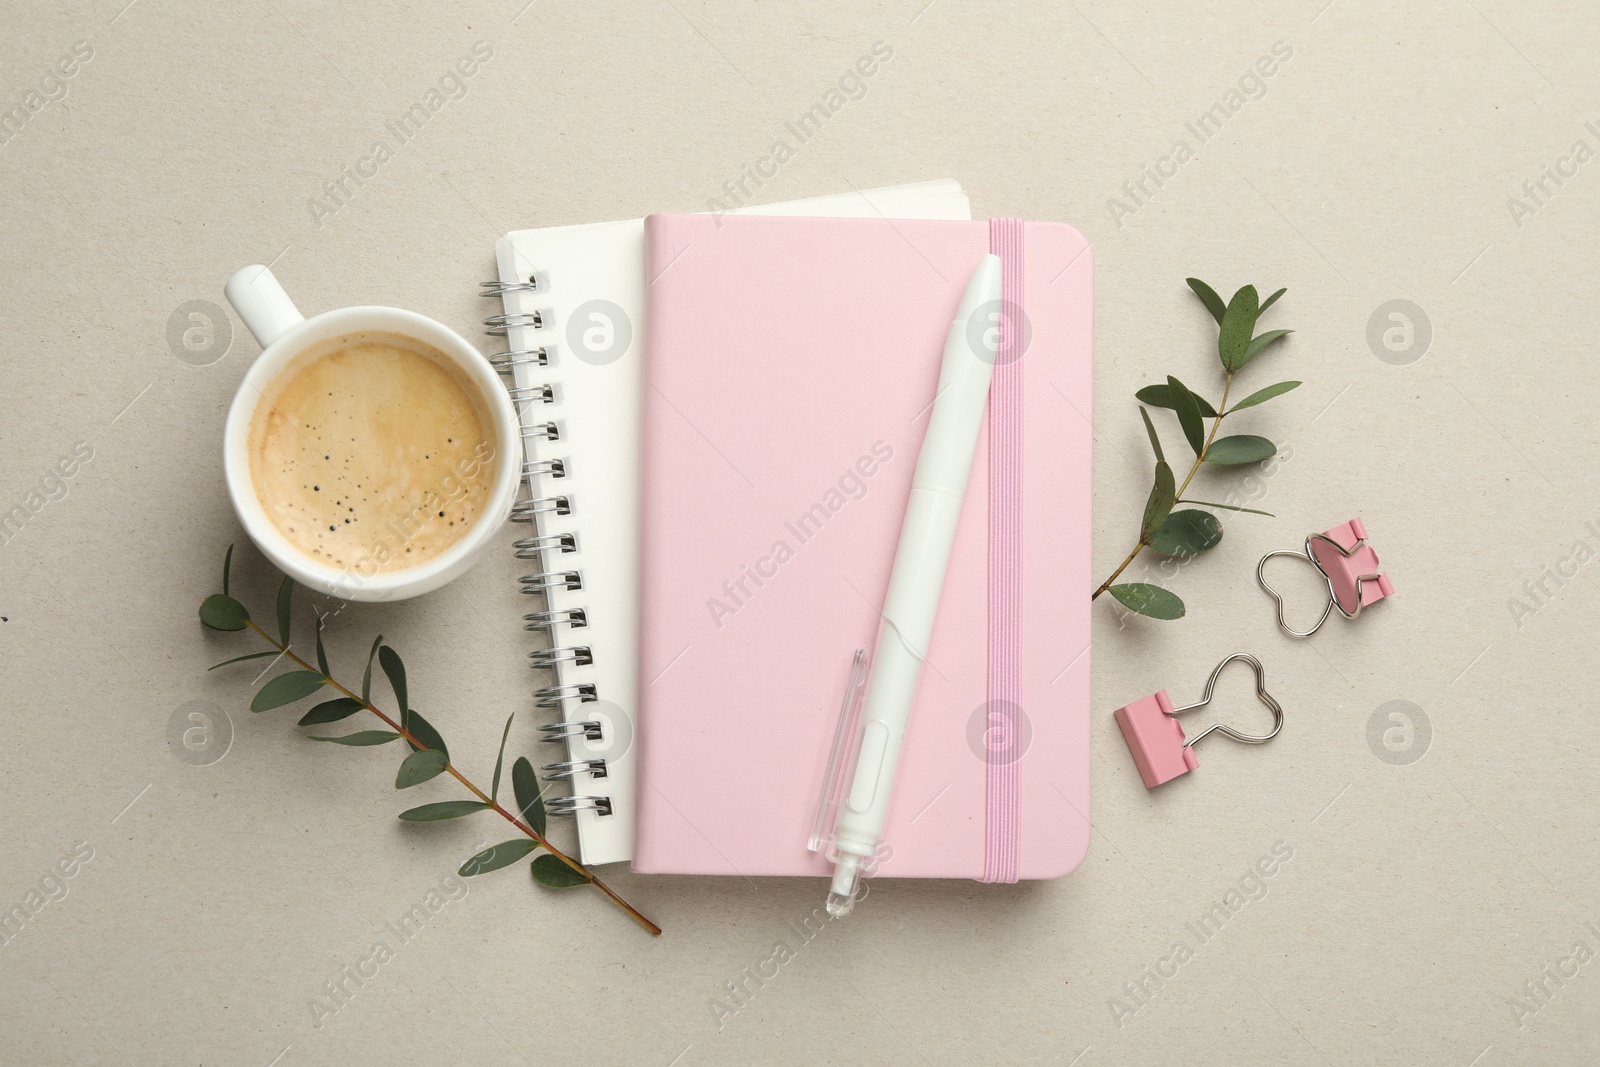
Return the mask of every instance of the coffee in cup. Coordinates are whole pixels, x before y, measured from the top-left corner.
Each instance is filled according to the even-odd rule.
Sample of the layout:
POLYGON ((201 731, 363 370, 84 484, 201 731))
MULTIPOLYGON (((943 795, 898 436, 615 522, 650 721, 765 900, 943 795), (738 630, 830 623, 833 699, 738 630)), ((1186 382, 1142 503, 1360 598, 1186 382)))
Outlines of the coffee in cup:
POLYGON ((247 534, 276 567, 301 584, 344 600, 381 601, 413 597, 438 588, 465 572, 495 540, 510 512, 521 480, 521 440, 518 416, 493 366, 466 339, 435 320, 400 308, 351 306, 304 318, 268 268, 257 265, 236 271, 224 291, 264 350, 246 371, 228 414, 222 455, 229 496, 247 534))
POLYGON ((302 353, 270 386, 253 414, 248 446, 253 489, 269 519, 293 546, 316 561, 354 574, 372 574, 418 566, 446 551, 475 525, 489 498, 497 457, 482 396, 447 357, 416 339, 386 332, 363 332, 331 338, 302 353))

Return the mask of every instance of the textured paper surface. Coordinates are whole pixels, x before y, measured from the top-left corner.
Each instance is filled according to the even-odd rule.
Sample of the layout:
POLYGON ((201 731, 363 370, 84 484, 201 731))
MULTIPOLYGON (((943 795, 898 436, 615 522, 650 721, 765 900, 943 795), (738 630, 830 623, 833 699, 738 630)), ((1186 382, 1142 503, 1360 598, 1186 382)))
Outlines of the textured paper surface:
MULTIPOLYGON (((1578 941, 1600 953, 1595 625, 1599 434, 1587 400, 1600 386, 1593 331, 1600 179, 1594 91, 1598 13, 1587 3, 1308 4, 676 3, 257 4, 68 3, 7 5, 0 97, 8 110, 38 87, 41 105, 1 147, 0 504, 38 492, 39 509, 0 549, 0 713, 9 760, 0 782, 0 905, 20 906, 77 840, 95 854, 0 952, 0 1062, 26 1064, 674 1063, 1407 1064, 1579 1064, 1600 1055, 1599 961, 1563 963, 1578 941), (1249 369, 1250 386, 1302 379, 1301 389, 1239 416, 1239 429, 1278 440, 1285 461, 1248 482, 1205 474, 1203 500, 1239 487, 1277 518, 1234 518, 1220 547, 1170 580, 1191 614, 1173 625, 1095 614, 1094 833, 1081 869, 1050 884, 882 881, 845 925, 810 920, 823 895, 813 880, 615 879, 668 933, 652 941, 590 893, 542 894, 519 867, 474 879, 402 942, 387 930, 478 847, 504 838, 487 823, 400 825, 403 805, 453 796, 442 782, 394 793, 395 752, 314 745, 295 736, 294 709, 251 715, 249 666, 204 673, 245 643, 200 632, 194 613, 238 530, 223 493, 217 444, 226 404, 257 347, 222 305, 221 284, 241 264, 268 261, 305 312, 364 302, 413 307, 476 339, 495 238, 510 229, 704 208, 731 184, 773 200, 949 175, 962 179, 975 213, 1067 221, 1087 234, 1097 263, 1096 579, 1113 570, 1134 535, 1151 464, 1131 394, 1170 372, 1217 400, 1213 324, 1181 279, 1290 288, 1268 320, 1298 332, 1249 369), (1111 711, 1161 688, 1192 702, 1215 662, 1237 649, 1260 654, 1287 718, 1283 735, 1259 749, 1208 738, 1197 771, 1151 794, 1142 788, 1111 711), (1258 557, 1360 514, 1399 592, 1302 644, 1281 637, 1250 574, 1258 557), (388 129, 481 42, 495 51, 404 145, 388 129), (308 1002, 382 940, 394 955, 317 1029, 308 1002), (191 700, 227 712, 232 741, 176 754, 191 700), (382 140, 392 151, 335 210, 324 189, 382 140), (81 40, 94 50, 48 104, 44 77, 81 40), (1245 901, 1204 944, 1189 931, 1233 890, 1245 901), (42 481, 80 442, 94 454, 64 485, 42 481), (830 116, 803 139, 788 128, 816 104, 830 116), (1409 300, 1412 344, 1383 307, 1409 300), (846 79, 881 40, 894 58, 846 79), (1188 127, 1220 103, 1204 144, 1188 127)), ((330 622, 330 653, 348 675, 379 631, 405 654, 416 699, 475 778, 487 779, 504 714, 530 703, 522 598, 497 557, 449 588, 407 605, 349 608, 330 622)), ((1218 685, 1218 711, 1252 729, 1268 718, 1231 674, 1218 685)), ((268 616, 272 578, 241 545, 234 586, 268 616)), ((518 714, 510 750, 535 756, 536 715, 518 714)), ((1172 456, 1185 448, 1169 414, 1154 413, 1172 456)))

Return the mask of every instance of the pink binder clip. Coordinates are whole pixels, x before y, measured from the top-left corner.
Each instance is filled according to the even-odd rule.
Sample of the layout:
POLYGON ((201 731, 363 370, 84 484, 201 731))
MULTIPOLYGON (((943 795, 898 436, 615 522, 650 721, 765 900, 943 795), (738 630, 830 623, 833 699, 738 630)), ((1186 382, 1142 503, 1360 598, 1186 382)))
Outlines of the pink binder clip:
POLYGON ((1378 555, 1366 542, 1367 534, 1361 519, 1355 518, 1322 534, 1311 534, 1306 538, 1304 551, 1281 550, 1267 553, 1259 562, 1256 574, 1259 585, 1276 601, 1278 626, 1286 633, 1296 637, 1308 637, 1317 632, 1328 619, 1335 607, 1347 618, 1354 619, 1364 607, 1393 594, 1395 590, 1386 574, 1380 572, 1378 555), (1283 596, 1264 579, 1267 561, 1277 555, 1309 561, 1326 580, 1329 598, 1321 617, 1311 629, 1302 632, 1292 629, 1285 620, 1283 596))
POLYGON ((1216 730, 1238 741, 1253 744, 1263 743, 1277 736, 1283 726, 1283 713, 1280 703, 1266 691, 1264 667, 1256 657, 1247 653, 1236 653, 1223 660, 1211 673, 1200 702, 1174 709, 1166 690, 1161 691, 1117 710, 1114 714, 1147 789, 1151 789, 1197 768, 1198 763, 1192 746, 1216 730), (1211 701, 1216 682, 1223 669, 1234 660, 1246 661, 1256 673, 1256 695, 1273 712, 1274 726, 1268 734, 1257 736, 1244 734, 1222 723, 1212 724, 1189 741, 1176 716, 1203 707, 1211 701))

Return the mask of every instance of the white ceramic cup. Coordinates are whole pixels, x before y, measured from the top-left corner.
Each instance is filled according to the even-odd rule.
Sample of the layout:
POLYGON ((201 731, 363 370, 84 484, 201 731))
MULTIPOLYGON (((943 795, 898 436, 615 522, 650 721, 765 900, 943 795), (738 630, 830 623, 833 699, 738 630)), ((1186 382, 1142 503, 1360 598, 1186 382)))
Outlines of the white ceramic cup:
POLYGON ((224 462, 227 487, 236 512, 250 538, 275 566, 304 586, 345 600, 378 601, 406 599, 437 589, 462 574, 478 559, 508 518, 520 483, 520 433, 515 409, 491 364, 464 338, 437 321, 406 310, 377 306, 346 307, 304 319, 268 267, 253 264, 237 271, 224 287, 227 298, 264 349, 247 372, 230 407, 224 433, 224 462), (271 522, 254 489, 247 449, 254 414, 277 377, 305 351, 330 339, 366 331, 383 331, 416 340, 450 359, 480 394, 491 423, 494 469, 487 503, 476 522, 444 552, 414 567, 368 573, 328 566, 296 548, 271 522))

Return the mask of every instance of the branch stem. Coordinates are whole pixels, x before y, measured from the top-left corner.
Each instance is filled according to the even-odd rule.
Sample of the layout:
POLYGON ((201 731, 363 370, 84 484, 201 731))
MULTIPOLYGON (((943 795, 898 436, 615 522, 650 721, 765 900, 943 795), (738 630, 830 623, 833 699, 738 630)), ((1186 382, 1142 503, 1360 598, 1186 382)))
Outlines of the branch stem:
MULTIPOLYGON (((467 778, 452 765, 447 763, 445 770, 483 803, 579 875, 592 886, 602 892, 652 935, 661 935, 659 927, 628 903, 587 868, 552 845, 546 837, 509 812, 467 778)), ((356 701, 417 748, 427 747, 391 716, 303 659, 290 648, 271 636, 253 621, 246 619, 246 625, 284 655, 302 668, 322 676, 328 685, 349 698, 356 701)))

